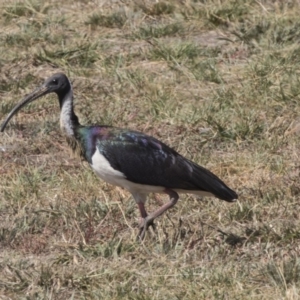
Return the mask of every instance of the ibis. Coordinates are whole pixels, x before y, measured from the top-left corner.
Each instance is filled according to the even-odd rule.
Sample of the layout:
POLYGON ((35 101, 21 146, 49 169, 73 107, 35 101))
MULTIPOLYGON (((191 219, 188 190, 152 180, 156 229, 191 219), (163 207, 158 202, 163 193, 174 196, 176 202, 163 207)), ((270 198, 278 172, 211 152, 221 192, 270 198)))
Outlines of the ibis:
POLYGON ((186 193, 204 196, 212 196, 228 202, 234 202, 238 197, 237 193, 231 189, 220 179, 207 169, 184 157, 173 149, 157 139, 141 132, 104 125, 92 125, 84 126, 80 124, 73 108, 73 93, 72 86, 67 76, 62 73, 56 73, 50 77, 39 87, 27 96, 18 104, 12 110, 2 124, 0 129, 2 133, 9 121, 20 109, 29 103, 49 93, 55 93, 58 97, 60 108, 60 127, 66 137, 67 142, 73 151, 88 162, 96 174, 103 180, 110 184, 122 187, 131 193, 139 209, 141 217, 139 228, 138 239, 143 239, 149 226, 155 227, 154 220, 176 204, 179 198, 179 193, 186 193), (153 212, 148 213, 145 207, 146 200, 150 193, 163 193, 169 195, 169 201, 153 212))

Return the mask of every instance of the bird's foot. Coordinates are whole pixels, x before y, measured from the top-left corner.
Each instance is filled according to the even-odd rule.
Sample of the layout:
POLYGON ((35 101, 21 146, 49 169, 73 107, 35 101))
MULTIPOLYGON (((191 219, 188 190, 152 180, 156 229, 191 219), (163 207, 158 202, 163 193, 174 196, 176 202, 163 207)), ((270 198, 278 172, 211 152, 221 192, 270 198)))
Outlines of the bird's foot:
POLYGON ((138 240, 143 240, 145 236, 146 230, 151 226, 154 232, 156 232, 156 225, 154 224, 154 220, 148 216, 146 218, 142 219, 139 228, 139 233, 137 237, 138 240))

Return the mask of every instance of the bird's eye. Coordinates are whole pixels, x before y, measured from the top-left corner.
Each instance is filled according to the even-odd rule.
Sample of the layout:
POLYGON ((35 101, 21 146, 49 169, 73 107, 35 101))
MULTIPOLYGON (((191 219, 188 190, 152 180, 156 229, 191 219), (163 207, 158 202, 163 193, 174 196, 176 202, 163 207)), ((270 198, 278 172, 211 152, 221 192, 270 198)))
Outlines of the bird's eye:
POLYGON ((55 86, 56 85, 58 84, 58 80, 57 79, 53 79, 52 82, 55 86))

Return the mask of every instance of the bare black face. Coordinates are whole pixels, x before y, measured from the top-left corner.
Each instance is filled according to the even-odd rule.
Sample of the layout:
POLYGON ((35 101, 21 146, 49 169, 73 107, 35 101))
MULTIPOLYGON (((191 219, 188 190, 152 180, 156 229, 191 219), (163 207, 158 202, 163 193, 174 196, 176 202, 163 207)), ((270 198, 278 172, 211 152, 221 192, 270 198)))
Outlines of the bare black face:
POLYGON ((59 98, 60 104, 61 105, 62 104, 62 100, 66 94, 70 91, 71 87, 70 83, 66 75, 62 73, 56 73, 50 77, 38 88, 33 92, 25 97, 19 104, 17 104, 9 114, 5 120, 2 124, 0 131, 3 132, 5 128, 9 121, 13 116, 15 114, 24 106, 29 103, 45 95, 53 92, 57 94, 59 98))
POLYGON ((56 73, 47 79, 43 85, 43 86, 48 88, 49 92, 54 92, 58 94, 59 95, 67 90, 69 90, 70 86, 69 80, 68 79, 66 75, 62 73, 56 73))

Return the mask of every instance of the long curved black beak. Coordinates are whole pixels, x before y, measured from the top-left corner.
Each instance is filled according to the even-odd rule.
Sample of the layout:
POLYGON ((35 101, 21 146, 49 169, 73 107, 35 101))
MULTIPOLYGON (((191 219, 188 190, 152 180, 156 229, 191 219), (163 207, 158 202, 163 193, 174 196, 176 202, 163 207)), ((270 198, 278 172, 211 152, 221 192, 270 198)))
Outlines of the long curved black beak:
POLYGON ((51 89, 43 84, 42 86, 37 89, 33 92, 26 96, 20 103, 15 106, 4 121, 1 126, 0 131, 3 132, 6 126, 12 117, 23 107, 27 104, 47 94, 51 92, 51 89))

